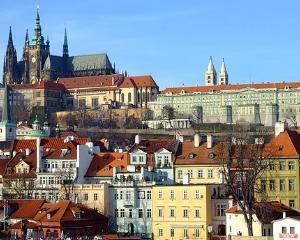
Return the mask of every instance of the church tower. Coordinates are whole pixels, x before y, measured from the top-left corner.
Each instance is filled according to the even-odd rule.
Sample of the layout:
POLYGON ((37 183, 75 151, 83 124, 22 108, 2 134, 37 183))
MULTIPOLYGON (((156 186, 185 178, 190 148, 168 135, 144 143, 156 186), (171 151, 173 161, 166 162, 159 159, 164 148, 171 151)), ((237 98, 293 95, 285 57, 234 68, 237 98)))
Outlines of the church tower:
POLYGON ((11 121, 9 103, 9 93, 7 85, 5 83, 4 94, 3 104, 2 113, 2 120, 0 123, 0 141, 15 140, 16 138, 16 124, 11 121))
POLYGON ((68 48, 67 32, 66 28, 65 27, 64 39, 63 48, 63 56, 64 58, 68 58, 69 57, 68 48))
POLYGON ((222 60, 221 70, 219 76, 219 85, 228 85, 228 74, 224 60, 224 57, 222 60))
POLYGON ((42 80, 42 72, 44 63, 46 59, 50 52, 50 45, 48 40, 45 45, 43 34, 42 36, 42 31, 41 27, 40 22, 39 10, 37 8, 36 24, 35 22, 34 34, 31 41, 25 39, 25 44, 24 55, 23 53, 26 68, 25 69, 25 74, 24 83, 34 83, 38 82, 42 80))
POLYGON ((210 57, 210 58, 207 70, 205 73, 205 84, 206 86, 210 86, 217 85, 217 76, 216 71, 213 64, 212 57, 210 57))
POLYGON ((17 59, 17 54, 13 43, 12 34, 11 28, 10 27, 9 33, 8 46, 7 44, 6 54, 4 59, 3 72, 3 83, 12 84, 12 83, 16 83, 18 82, 18 78, 17 59))

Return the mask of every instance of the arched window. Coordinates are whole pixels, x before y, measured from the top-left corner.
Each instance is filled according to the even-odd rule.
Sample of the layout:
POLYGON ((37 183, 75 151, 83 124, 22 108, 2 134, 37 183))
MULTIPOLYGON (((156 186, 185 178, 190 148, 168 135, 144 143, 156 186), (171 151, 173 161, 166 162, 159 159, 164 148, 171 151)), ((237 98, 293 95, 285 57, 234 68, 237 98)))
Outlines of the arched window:
POLYGON ((143 100, 145 103, 146 99, 146 93, 144 91, 142 96, 143 96, 142 102, 143 100))
POLYGON ((150 92, 147 92, 147 101, 150 101, 150 92))
POLYGON ((124 93, 122 93, 121 96, 121 102, 124 102, 124 93))
POLYGON ((138 90, 137 97, 137 102, 140 102, 140 92, 138 90))
POLYGON ((128 103, 132 102, 131 101, 131 92, 129 92, 128 95, 128 103))

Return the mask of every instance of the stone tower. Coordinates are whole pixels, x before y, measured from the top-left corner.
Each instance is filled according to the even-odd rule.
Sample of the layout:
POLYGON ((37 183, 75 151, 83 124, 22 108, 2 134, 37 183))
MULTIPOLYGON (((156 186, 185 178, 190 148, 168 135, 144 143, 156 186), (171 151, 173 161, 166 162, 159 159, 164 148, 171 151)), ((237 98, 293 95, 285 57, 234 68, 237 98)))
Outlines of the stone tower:
POLYGON ((11 121, 9 103, 9 93, 7 85, 5 83, 4 95, 2 113, 2 120, 0 123, 0 141, 15 140, 16 138, 16 124, 11 121))
POLYGON ((222 60, 221 70, 219 76, 219 85, 228 85, 228 74, 224 60, 224 57, 222 60))
POLYGON ((44 37, 43 37, 41 28, 40 21, 39 11, 37 9, 36 24, 35 22, 34 34, 30 43, 28 39, 25 41, 24 54, 23 52, 24 59, 25 71, 23 79, 24 79, 23 83, 35 83, 41 80, 43 80, 42 77, 42 71, 44 63, 46 59, 50 52, 50 43, 48 39, 45 45, 44 41, 44 37))
POLYGON ((217 85, 217 76, 216 71, 213 64, 212 57, 210 57, 210 58, 207 70, 205 73, 205 85, 208 86, 212 86, 217 85))
POLYGON ((4 59, 3 72, 3 83, 11 84, 15 82, 17 82, 18 77, 17 58, 17 54, 13 43, 12 34, 11 28, 10 27, 9 33, 8 46, 7 44, 6 54, 4 59))

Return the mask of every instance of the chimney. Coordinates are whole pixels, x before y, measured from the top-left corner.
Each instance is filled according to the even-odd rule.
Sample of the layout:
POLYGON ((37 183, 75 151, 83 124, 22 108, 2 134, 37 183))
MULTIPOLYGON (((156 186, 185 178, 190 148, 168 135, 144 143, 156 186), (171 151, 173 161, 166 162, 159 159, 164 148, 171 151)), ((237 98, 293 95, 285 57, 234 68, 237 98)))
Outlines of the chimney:
POLYGON ((275 125, 275 137, 277 137, 280 133, 284 132, 285 128, 285 124, 281 122, 276 122, 275 125))
POLYGON ((283 212, 283 218, 286 218, 286 212, 283 212))
POLYGON ((26 155, 27 156, 29 156, 31 152, 32 151, 28 148, 25 149, 26 155))
POLYGON ((195 134, 194 137, 194 147, 197 148, 200 146, 200 135, 199 134, 195 134))
POLYGON ((139 144, 141 141, 141 136, 137 134, 135 137, 135 144, 139 144))
POLYGON ((213 136, 210 134, 208 134, 207 137, 207 149, 211 149, 213 146, 213 136))
POLYGON ((12 157, 15 157, 17 153, 15 150, 14 150, 12 154, 12 157))

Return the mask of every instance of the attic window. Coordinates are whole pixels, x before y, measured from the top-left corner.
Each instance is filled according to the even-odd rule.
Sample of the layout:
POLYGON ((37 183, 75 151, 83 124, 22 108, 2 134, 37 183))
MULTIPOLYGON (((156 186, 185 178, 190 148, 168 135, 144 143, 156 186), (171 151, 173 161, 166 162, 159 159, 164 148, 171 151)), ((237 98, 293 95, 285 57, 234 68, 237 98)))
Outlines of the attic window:
POLYGON ((283 150, 283 145, 279 145, 279 149, 280 151, 283 150))
POLYGON ((61 149, 61 152, 60 157, 63 157, 67 155, 68 151, 68 149, 61 149))
POLYGON ((47 213, 47 219, 51 219, 51 213, 47 213))
POLYGON ((80 219, 81 217, 81 212, 76 212, 75 215, 76 219, 80 219))
POLYGON ((181 94, 185 94, 187 92, 185 90, 181 90, 181 94))
POLYGON ((215 154, 212 152, 211 151, 208 155, 209 159, 211 159, 215 158, 215 154))

